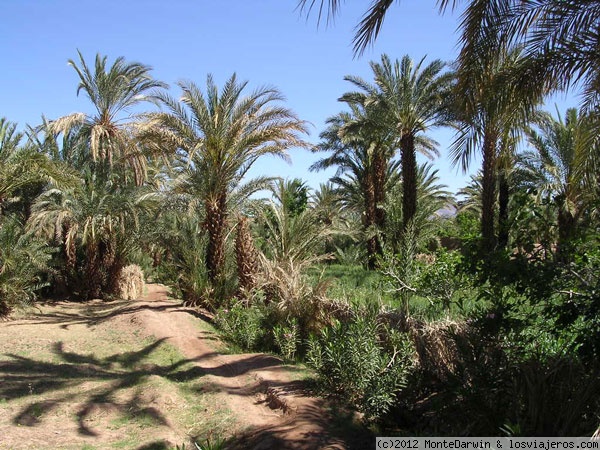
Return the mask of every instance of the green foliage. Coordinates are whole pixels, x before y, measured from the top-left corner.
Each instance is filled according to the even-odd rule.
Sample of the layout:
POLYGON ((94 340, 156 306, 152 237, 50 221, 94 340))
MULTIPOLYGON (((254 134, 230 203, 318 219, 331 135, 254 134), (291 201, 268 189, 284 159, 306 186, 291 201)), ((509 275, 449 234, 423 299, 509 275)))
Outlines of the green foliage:
POLYGON ((392 254, 386 253, 382 262, 380 270, 388 287, 388 291, 392 293, 399 301, 401 312, 408 317, 410 310, 410 301, 417 292, 415 285, 419 277, 420 266, 416 259, 419 242, 415 221, 410 221, 405 228, 401 242, 401 246, 398 254, 392 254))
POLYGON ((433 262, 422 264, 418 279, 416 283, 417 290, 419 294, 428 298, 434 304, 438 304, 442 306, 446 312, 450 311, 451 303, 454 302, 462 309, 466 294, 465 290, 470 287, 470 282, 469 278, 460 268, 462 257, 460 253, 456 251, 449 251, 442 248, 437 251, 433 256, 433 262))
POLYGON ((265 330, 263 323, 265 319, 265 311, 257 306, 246 307, 241 303, 236 303, 229 309, 225 308, 219 309, 215 319, 216 325, 227 339, 239 346, 245 350, 256 350, 259 343, 264 336, 265 330))
POLYGON ((49 265, 53 249, 47 246, 44 241, 35 237, 30 233, 25 233, 22 225, 17 217, 10 216, 0 220, 0 316, 6 314, 15 306, 27 304, 34 300, 41 288, 48 285, 44 280, 50 269, 49 265))
POLYGON ((364 413, 367 419, 379 419, 387 413, 396 400, 397 393, 405 384, 407 375, 412 366, 413 348, 406 335, 393 331, 377 323, 376 318, 371 314, 358 316, 347 322, 339 322, 323 331, 319 336, 314 336, 309 340, 307 358, 308 363, 317 371, 320 382, 325 389, 345 399, 364 413))
POLYGON ((288 320, 285 325, 276 325, 273 329, 273 333, 275 344, 282 356, 288 361, 294 361, 300 340, 298 321, 293 318, 288 320))
POLYGON ((208 278, 204 258, 204 254, 206 247, 206 238, 201 225, 195 217, 185 216, 178 220, 177 231, 173 234, 178 238, 173 240, 170 250, 170 254, 172 261, 171 272, 171 277, 175 282, 182 295, 184 300, 192 304, 201 304, 211 300, 205 295, 207 294, 208 278))
POLYGON ((575 335, 574 340, 581 355, 588 361, 597 361, 600 354, 600 239, 596 236, 590 236, 574 255, 572 262, 562 268, 559 278, 555 279, 553 284, 559 301, 551 303, 546 310, 547 317, 556 317, 556 330, 567 330, 575 335))
POLYGON ((299 215, 306 210, 308 203, 308 196, 309 188, 300 178, 295 178, 292 180, 279 180, 277 189, 274 191, 277 199, 288 215, 292 217, 299 215))

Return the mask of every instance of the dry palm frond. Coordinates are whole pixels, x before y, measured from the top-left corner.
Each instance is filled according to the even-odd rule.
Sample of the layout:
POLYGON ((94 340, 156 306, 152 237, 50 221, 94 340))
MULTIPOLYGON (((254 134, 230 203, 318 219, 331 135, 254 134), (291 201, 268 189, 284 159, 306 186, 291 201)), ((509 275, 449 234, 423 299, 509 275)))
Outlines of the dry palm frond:
POLYGON ((144 277, 142 269, 137 265, 130 265, 123 268, 122 269, 119 275, 118 284, 118 291, 117 293, 118 297, 127 300, 131 300, 139 298, 142 295, 144 287, 144 277))
POLYGON ((409 325, 411 334, 418 354, 419 364, 423 370, 435 375, 442 380, 446 379, 451 374, 456 374, 457 370, 462 363, 463 357, 461 350, 467 340, 467 328, 465 324, 447 319, 439 322, 423 323, 419 323, 415 321, 411 321, 409 325))

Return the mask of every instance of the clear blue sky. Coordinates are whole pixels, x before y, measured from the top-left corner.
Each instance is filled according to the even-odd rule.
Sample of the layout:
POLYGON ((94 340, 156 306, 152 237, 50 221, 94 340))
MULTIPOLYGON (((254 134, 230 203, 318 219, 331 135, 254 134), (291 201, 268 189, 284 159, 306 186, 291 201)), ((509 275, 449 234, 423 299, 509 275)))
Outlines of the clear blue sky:
MULTIPOLYGON (((307 19, 296 10, 296 0, 102 0, 4 0, 0 44, 3 54, 0 75, 0 115, 20 124, 38 124, 42 114, 51 119, 77 111, 90 111, 89 101, 83 96, 76 97, 77 76, 66 60, 77 58, 77 48, 90 63, 98 51, 111 61, 118 56, 152 66, 155 77, 170 84, 173 95, 179 95, 175 82, 184 78, 204 86, 207 73, 212 73, 219 85, 234 72, 252 86, 267 84, 277 86, 287 98, 287 105, 303 119, 312 123, 310 141, 316 143, 326 118, 344 109, 337 99, 351 86, 342 79, 347 73, 371 79, 369 60, 378 60, 383 52, 397 59, 408 53, 415 60, 427 55, 428 60, 439 58, 449 62, 456 56, 457 14, 438 15, 434 0, 404 0, 391 8, 378 41, 360 58, 354 59, 351 46, 352 30, 369 2, 352 0, 343 4, 342 12, 332 25, 316 27, 316 15, 307 19)), ((274 158, 258 162, 251 173, 303 178, 314 188, 334 172, 309 173, 308 168, 319 156, 304 150, 292 150, 292 166, 274 158)), ((446 151, 452 137, 451 130, 436 130, 430 135, 440 142, 441 157, 435 161, 443 181, 453 192, 464 185, 466 177, 450 167, 446 151)))

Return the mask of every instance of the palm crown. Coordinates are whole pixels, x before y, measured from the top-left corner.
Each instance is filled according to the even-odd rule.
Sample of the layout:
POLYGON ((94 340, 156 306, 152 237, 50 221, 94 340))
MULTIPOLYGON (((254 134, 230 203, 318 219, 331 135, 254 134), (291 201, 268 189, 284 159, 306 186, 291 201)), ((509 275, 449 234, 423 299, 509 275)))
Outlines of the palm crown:
MULTIPOLYGON (((196 194, 200 196, 204 204, 205 224, 209 237, 206 260, 209 277, 214 283, 220 276, 224 262, 224 243, 228 209, 228 202, 231 192, 238 187, 250 168, 261 156, 272 155, 288 159, 287 149, 294 147, 307 147, 307 143, 299 135, 307 132, 306 123, 302 121, 290 110, 279 104, 285 99, 278 90, 272 87, 261 87, 245 96, 247 82, 239 82, 234 73, 220 91, 210 74, 207 78, 206 88, 204 92, 193 82, 182 82, 178 85, 183 91, 180 101, 164 93, 159 96, 170 112, 150 114, 146 133, 162 145, 167 145, 177 152, 181 168, 194 176, 196 180, 196 194)), ((254 189, 244 189, 245 194, 250 195, 254 189)), ((261 183, 254 183, 255 190, 261 187, 261 183)))

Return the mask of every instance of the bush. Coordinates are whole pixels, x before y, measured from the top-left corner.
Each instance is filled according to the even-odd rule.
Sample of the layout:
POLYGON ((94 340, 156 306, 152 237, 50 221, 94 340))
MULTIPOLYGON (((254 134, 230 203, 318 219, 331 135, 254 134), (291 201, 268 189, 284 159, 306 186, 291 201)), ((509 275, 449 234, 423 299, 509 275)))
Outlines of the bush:
POLYGON ((449 251, 442 248, 436 252, 434 261, 430 264, 423 264, 416 282, 416 286, 418 294, 426 297, 435 305, 442 306, 447 313, 449 313, 452 302, 457 304, 460 309, 463 309, 462 301, 465 296, 457 294, 469 287, 471 283, 468 277, 460 268, 462 257, 460 253, 456 251, 449 251))
POLYGON ((396 400, 396 395, 405 384, 406 377, 412 366, 414 350, 407 336, 378 324, 374 316, 357 317, 349 322, 338 322, 333 326, 322 331, 318 337, 311 337, 308 346, 307 362, 317 371, 320 382, 325 389, 346 399, 370 420, 379 419, 387 413, 396 400))
POLYGON ((218 312, 215 318, 215 322, 218 327, 226 338, 240 347, 245 350, 255 350, 265 333, 265 328, 262 326, 266 316, 266 312, 263 308, 256 306, 245 307, 242 303, 236 303, 231 309, 221 308, 218 312))
POLYGON ((277 347, 281 355, 288 361, 294 361, 300 339, 298 322, 295 318, 287 321, 286 325, 276 325, 273 329, 273 335, 276 347, 277 347))
POLYGON ((49 284, 44 281, 44 275, 50 271, 49 265, 52 251, 42 240, 36 238, 29 233, 25 233, 19 220, 15 216, 4 219, 0 224, 0 316, 8 314, 13 307, 27 304, 35 299, 39 290, 49 284))

